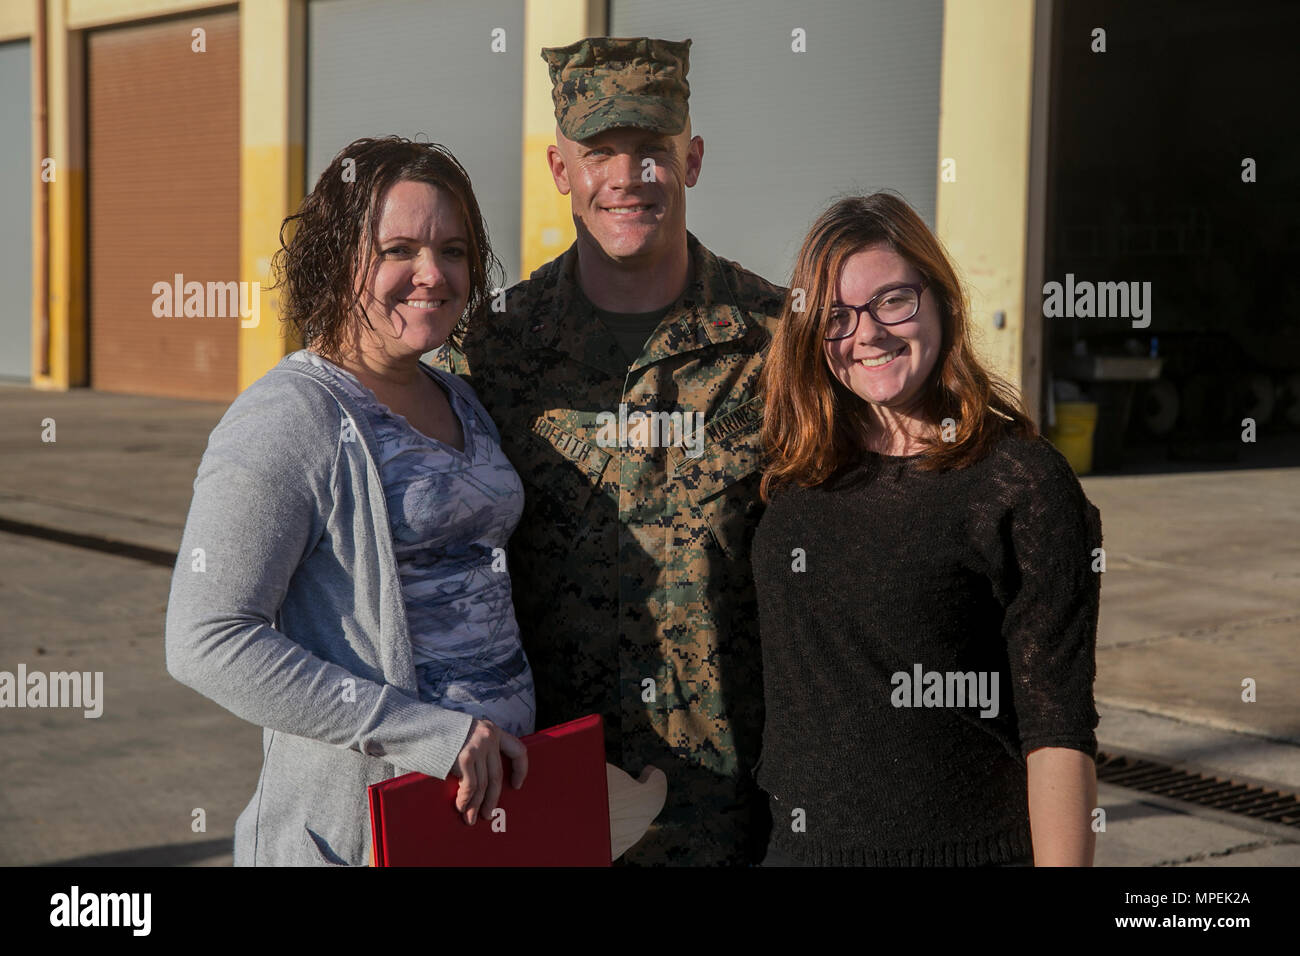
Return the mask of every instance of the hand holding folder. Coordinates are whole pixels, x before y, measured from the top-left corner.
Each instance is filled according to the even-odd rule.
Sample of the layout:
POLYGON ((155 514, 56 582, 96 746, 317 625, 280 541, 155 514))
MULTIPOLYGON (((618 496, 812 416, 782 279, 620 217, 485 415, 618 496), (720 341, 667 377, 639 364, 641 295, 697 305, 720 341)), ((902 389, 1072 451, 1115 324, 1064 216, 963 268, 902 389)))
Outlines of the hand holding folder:
MULTIPOLYGON (((460 783, 455 779, 440 780, 420 773, 409 773, 369 787, 374 864, 378 866, 606 866, 640 838, 663 806, 666 795, 666 777, 658 768, 646 767, 639 784, 620 769, 605 764, 603 723, 597 714, 521 737, 528 751, 528 775, 521 790, 503 787, 495 812, 468 826, 454 807, 460 783)), ((504 776, 510 777, 509 757, 502 756, 504 776)))

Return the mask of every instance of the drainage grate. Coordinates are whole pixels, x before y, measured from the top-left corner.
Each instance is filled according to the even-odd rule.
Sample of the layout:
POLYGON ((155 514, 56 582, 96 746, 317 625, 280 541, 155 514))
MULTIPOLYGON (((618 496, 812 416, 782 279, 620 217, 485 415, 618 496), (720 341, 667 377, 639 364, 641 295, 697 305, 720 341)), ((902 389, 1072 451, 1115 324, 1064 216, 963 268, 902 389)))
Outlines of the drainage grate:
POLYGON ((1271 823, 1300 828, 1300 797, 1294 794, 1177 769, 1153 761, 1118 755, 1097 753, 1097 779, 1101 781, 1225 812, 1240 814, 1271 823))

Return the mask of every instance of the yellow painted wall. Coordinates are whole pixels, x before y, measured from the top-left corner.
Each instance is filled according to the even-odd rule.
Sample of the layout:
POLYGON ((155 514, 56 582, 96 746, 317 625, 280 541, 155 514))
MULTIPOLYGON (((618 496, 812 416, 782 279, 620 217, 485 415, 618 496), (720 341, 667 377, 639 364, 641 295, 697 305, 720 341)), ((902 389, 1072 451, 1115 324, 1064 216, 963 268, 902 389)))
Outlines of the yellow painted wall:
POLYGON ((36 0, 10 0, 0 4, 0 42, 30 37, 35 32, 36 12, 37 8, 36 0))
POLYGON ((1022 341, 1025 318, 1025 275, 1035 8, 1033 0, 949 0, 945 5, 941 80, 940 161, 936 222, 938 233, 967 282, 978 349, 988 367, 1015 385, 1021 386, 1022 341), (955 182, 943 182, 944 159, 955 160, 955 182), (1005 328, 994 329, 994 312, 1006 312, 1005 328))
POLYGON ((244 0, 241 7, 241 51, 240 280, 261 284, 259 325, 239 330, 238 388, 242 391, 299 344, 285 337, 279 317, 278 295, 268 289, 272 282, 271 258, 279 248, 279 230, 284 218, 296 210, 304 194, 305 14, 304 0, 244 0))
POLYGON ((76 30, 153 17, 183 13, 205 8, 230 5, 230 0, 161 0, 53 0, 61 5, 66 5, 68 28, 76 30))
POLYGON ((542 48, 569 45, 587 36, 603 35, 606 29, 604 4, 583 0, 526 0, 525 8, 523 133, 522 142, 521 277, 526 278, 535 269, 559 255, 573 242, 576 235, 569 197, 558 194, 546 158, 547 147, 554 144, 555 117, 548 68, 540 53, 542 48))

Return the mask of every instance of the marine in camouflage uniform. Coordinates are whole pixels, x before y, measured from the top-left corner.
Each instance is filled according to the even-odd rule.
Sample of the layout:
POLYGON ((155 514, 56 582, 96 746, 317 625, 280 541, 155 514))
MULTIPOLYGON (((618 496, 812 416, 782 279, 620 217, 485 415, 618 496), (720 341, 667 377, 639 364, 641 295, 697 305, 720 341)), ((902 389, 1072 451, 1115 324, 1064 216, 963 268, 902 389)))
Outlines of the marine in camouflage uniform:
MULTIPOLYGON (((510 544, 509 565, 521 635, 534 671, 539 728, 594 712, 604 716, 608 759, 636 776, 647 763, 668 774, 668 804, 646 836, 623 857, 629 864, 740 864, 760 859, 769 828, 765 799, 752 780, 763 726, 762 674, 749 546, 761 512, 758 374, 785 291, 709 251, 687 234, 692 279, 631 364, 575 283, 577 244, 507 292, 505 313, 490 314, 469 328, 462 353, 443 350, 443 366, 468 378, 499 428, 503 448, 525 483, 525 511, 510 544), (627 415, 682 412, 681 421, 703 421, 702 455, 696 433, 674 447, 632 426, 625 446, 612 445, 601 412, 619 415, 622 404, 627 415)), ((686 46, 644 40, 595 40, 543 52, 552 66, 558 120, 566 136, 629 124, 679 134, 685 124, 686 46), (618 96, 599 97, 602 54, 615 62, 618 96), (664 63, 681 65, 679 78, 664 81, 664 63)))

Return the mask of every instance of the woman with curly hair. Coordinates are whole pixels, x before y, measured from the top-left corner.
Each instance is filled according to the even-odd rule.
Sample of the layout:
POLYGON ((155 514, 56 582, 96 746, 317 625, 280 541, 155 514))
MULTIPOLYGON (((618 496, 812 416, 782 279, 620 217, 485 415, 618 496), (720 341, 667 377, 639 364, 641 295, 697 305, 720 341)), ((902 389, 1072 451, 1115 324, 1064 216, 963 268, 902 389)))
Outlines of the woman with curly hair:
POLYGON ((264 729, 264 762, 256 793, 235 824, 235 865, 365 865, 371 856, 366 786, 412 770, 461 780, 456 806, 469 824, 494 809, 502 787, 502 752, 513 760, 512 785, 522 786, 528 763, 518 737, 533 731, 533 678, 518 635, 503 552, 522 510, 522 483, 500 449, 497 429, 467 384, 420 361, 423 354, 459 338, 467 323, 484 313, 497 264, 468 176, 443 147, 390 137, 356 140, 335 157, 297 213, 285 220, 276 265, 283 317, 305 344, 239 395, 213 432, 199 468, 168 607, 165 650, 171 675, 264 729))
POLYGON ((767 864, 909 866, 1091 865, 1094 841, 1090 823, 1096 800, 1093 680, 1099 589, 1100 520, 1065 459, 1037 433, 1012 390, 982 368, 970 344, 967 303, 954 270, 933 232, 901 198, 881 193, 838 201, 815 222, 799 253, 783 316, 763 371, 766 511, 754 538, 753 561, 758 597, 767 714, 757 782, 769 794, 774 824, 767 864))

